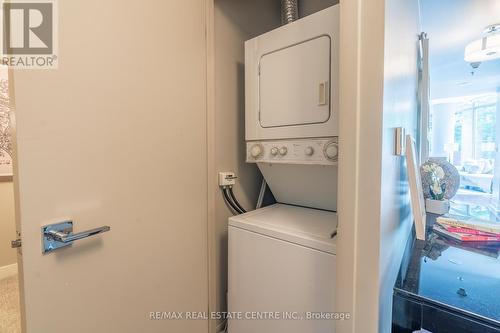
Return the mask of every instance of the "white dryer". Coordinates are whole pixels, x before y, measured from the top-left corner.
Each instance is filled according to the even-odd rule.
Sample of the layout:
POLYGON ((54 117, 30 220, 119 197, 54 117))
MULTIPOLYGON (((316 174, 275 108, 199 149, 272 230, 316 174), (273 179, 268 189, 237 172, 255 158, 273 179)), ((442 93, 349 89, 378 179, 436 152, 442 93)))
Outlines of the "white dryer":
POLYGON ((337 211, 337 182, 338 173, 337 138, 322 138, 318 139, 276 140, 254 142, 247 142, 247 162, 257 164, 278 202, 333 211, 337 211))
POLYGON ((335 5, 247 41, 245 45, 245 122, 247 149, 247 162, 257 164, 278 202, 334 211, 337 210, 338 98, 339 6, 335 5))
POLYGON ((274 333, 278 332, 297 333, 317 333, 334 332, 334 320, 312 320, 311 316, 334 313, 336 257, 336 239, 334 235, 337 225, 336 214, 332 212, 280 204, 271 206, 229 218, 228 261, 228 306, 229 312, 228 333, 274 333))
POLYGON ((338 136, 338 96, 339 5, 328 8, 259 36, 245 42, 245 102, 246 140, 288 139, 330 137, 338 136))

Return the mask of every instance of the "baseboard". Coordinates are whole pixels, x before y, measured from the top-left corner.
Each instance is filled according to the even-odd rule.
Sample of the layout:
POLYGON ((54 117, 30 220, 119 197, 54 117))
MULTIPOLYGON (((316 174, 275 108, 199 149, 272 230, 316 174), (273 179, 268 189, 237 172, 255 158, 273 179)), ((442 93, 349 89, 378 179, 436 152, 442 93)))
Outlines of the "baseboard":
POLYGON ((5 278, 13 276, 17 274, 18 274, 18 270, 17 263, 15 263, 13 264, 0 267, 0 280, 5 278))

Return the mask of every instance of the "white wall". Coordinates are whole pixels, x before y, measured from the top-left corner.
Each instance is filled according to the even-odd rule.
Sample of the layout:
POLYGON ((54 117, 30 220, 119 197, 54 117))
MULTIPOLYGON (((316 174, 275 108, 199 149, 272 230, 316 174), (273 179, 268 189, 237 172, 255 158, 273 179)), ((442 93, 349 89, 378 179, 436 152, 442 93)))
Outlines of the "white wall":
MULTIPOLYGON (((271 2, 267 0, 252 1, 236 0, 216 0, 214 11, 214 25, 215 69, 214 73, 215 85, 214 90, 215 96, 214 105, 215 129, 214 133, 215 173, 222 171, 234 171, 239 178, 234 190, 236 196, 245 209, 250 210, 255 208, 262 177, 255 164, 249 164, 245 162, 244 87, 244 41, 267 31, 271 30, 280 25, 280 11, 279 2, 271 2)), ((224 202, 219 186, 215 182, 212 191, 215 202, 214 219, 214 244, 213 248, 215 259, 212 263, 214 267, 212 287, 215 287, 215 311, 226 311, 227 269, 227 227, 228 219, 232 214, 224 202)))
POLYGON ((404 160, 393 155, 394 145, 394 127, 403 126, 410 133, 415 134, 417 69, 416 65, 418 25, 418 0, 354 0, 341 3, 341 55, 340 127, 339 202, 338 265, 343 268, 337 274, 337 310, 350 312, 354 320, 337 323, 338 332, 391 332, 392 290, 411 225, 404 160))
POLYGON ((379 282, 380 273, 379 269, 380 249, 380 227, 382 156, 383 83, 384 75, 384 0, 368 0, 362 2, 360 48, 361 54, 360 65, 361 69, 359 87, 360 98, 359 129, 359 138, 358 173, 357 178, 359 191, 357 196, 358 204, 356 208, 358 218, 356 232, 355 285, 355 308, 354 312, 355 320, 354 332, 377 332, 377 327, 379 311, 379 282))
POLYGON ((12 181, 4 181, 0 180, 0 267, 13 264, 16 262, 16 251, 10 247, 10 241, 16 239, 15 226, 14 203, 14 198, 13 185, 12 181))
POLYGON ((391 328, 392 308, 392 291, 412 224, 413 219, 411 214, 405 158, 393 156, 394 148, 394 127, 404 127, 415 139, 417 124, 417 73, 418 35, 420 31, 417 0, 385 0, 384 95, 382 140, 382 168, 380 226, 380 254, 379 263, 380 267, 379 332, 390 332, 391 328))

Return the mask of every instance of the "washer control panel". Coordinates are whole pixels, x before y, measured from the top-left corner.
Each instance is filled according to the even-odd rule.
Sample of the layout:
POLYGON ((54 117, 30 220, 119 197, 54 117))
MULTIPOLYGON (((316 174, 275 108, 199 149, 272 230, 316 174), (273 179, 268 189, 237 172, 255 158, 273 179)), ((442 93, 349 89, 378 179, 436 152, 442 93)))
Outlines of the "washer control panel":
POLYGON ((246 161, 252 163, 277 163, 300 164, 310 164, 333 165, 338 162, 338 137, 330 137, 332 138, 310 139, 284 140, 262 141, 250 141, 246 143, 246 161))

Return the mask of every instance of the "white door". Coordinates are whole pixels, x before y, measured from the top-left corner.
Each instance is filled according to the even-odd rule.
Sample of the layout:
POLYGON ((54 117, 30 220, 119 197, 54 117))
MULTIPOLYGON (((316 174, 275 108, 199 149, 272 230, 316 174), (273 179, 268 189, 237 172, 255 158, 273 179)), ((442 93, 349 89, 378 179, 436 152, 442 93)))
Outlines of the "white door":
POLYGON ((70 333, 207 332, 207 320, 150 320, 150 311, 208 311, 207 266, 206 83, 205 6, 203 0, 177 1, 151 0, 72 0, 59 2, 59 68, 55 70, 27 70, 14 72, 17 131, 16 197, 18 204, 18 227, 22 233, 22 253, 19 257, 23 287, 22 295, 25 329, 29 333, 70 333), (106 225, 111 227, 111 231, 73 242, 71 246, 42 255, 41 226, 67 219, 74 220, 74 233, 106 225))
POLYGON ((260 75, 259 86, 260 108, 260 123, 262 127, 273 127, 325 123, 330 117, 330 78, 331 40, 329 36, 323 35, 261 56, 259 71, 260 75))

